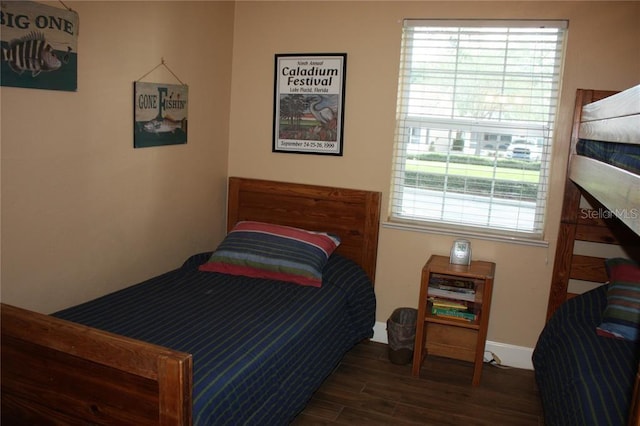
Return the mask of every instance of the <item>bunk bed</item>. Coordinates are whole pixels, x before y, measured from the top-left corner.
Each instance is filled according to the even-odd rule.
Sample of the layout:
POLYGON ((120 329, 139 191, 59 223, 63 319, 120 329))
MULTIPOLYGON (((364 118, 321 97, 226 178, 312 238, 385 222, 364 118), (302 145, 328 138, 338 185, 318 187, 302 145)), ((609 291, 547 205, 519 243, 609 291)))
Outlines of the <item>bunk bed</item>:
MULTIPOLYGON (((285 424, 293 419, 351 346, 372 336, 375 319, 374 283, 380 208, 380 192, 231 177, 228 190, 227 236, 214 252, 195 254, 178 268, 144 282, 48 316, 2 303, 2 424, 160 424, 164 425, 247 424, 285 424), (276 228, 286 234, 276 242, 283 245, 295 244, 297 256, 301 229, 305 238, 340 241, 334 253, 327 257, 317 283, 288 264, 274 277, 235 270, 223 273, 210 266, 220 262, 227 268, 227 256, 238 242, 263 247, 271 243, 276 228), (288 280, 288 273, 296 275, 293 283, 288 280)), ((264 262, 271 262, 276 256, 271 248, 264 262)), ((245 266, 255 268, 254 257, 245 266)))
POLYGON ((547 322, 537 342, 532 358, 547 425, 640 425, 640 343, 632 337, 611 332, 613 323, 620 323, 615 311, 615 292, 620 290, 619 282, 634 281, 634 288, 640 287, 637 280, 640 262, 640 85, 621 92, 579 89, 577 93, 562 213, 547 312, 547 322), (585 254, 585 244, 617 245, 622 257, 606 258, 585 254))

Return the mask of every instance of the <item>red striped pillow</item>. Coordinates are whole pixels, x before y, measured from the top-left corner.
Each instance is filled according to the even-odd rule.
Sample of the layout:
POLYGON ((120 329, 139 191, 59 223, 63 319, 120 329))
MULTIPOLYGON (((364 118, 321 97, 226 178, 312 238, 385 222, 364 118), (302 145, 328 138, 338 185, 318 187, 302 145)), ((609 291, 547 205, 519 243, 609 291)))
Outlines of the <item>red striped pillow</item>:
POLYGON ((620 258, 607 259, 605 263, 609 280, 609 286, 607 292, 607 305, 603 314, 602 322, 597 328, 597 334, 607 337, 613 337, 633 341, 640 341, 640 265, 631 260, 620 258))
POLYGON ((200 270, 293 282, 299 284, 320 287, 322 283, 322 271, 329 257, 341 242, 338 237, 327 233, 310 231, 298 228, 253 221, 244 221, 236 224, 206 263, 200 266, 200 270))

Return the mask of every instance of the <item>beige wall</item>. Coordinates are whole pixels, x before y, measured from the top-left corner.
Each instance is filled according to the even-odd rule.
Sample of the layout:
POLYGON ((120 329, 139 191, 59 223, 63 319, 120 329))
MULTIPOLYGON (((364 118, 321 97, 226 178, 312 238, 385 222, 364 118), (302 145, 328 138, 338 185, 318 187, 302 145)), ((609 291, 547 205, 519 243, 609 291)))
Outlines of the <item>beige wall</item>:
MULTIPOLYGON (((492 341, 533 348, 544 321, 560 211, 575 89, 581 88, 622 89, 640 83, 640 2, 417 2, 378 1, 370 2, 243 2, 236 3, 228 174, 233 175, 343 186, 382 191, 385 218, 389 193, 402 18, 477 18, 568 19, 570 23, 562 94, 552 166, 552 176, 546 237, 550 247, 544 248, 477 240, 472 240, 474 257, 497 262, 494 296, 488 339, 492 341), (274 53, 344 52, 348 53, 345 110, 344 157, 333 157, 272 153, 273 75, 274 53)), ((383 227, 380 236, 376 289, 378 300, 377 321, 385 321, 393 309, 400 306, 417 306, 420 270, 429 254, 447 254, 454 237, 389 229, 383 227)))
MULTIPOLYGON (((80 17, 78 83, 78 92, 62 92, 2 87, 1 91, 2 277, 2 301, 47 313, 95 297, 179 266, 188 255, 213 248, 224 234, 224 212, 227 165, 233 17, 233 2, 67 2, 68 6, 77 11, 80 17), (189 88, 188 144, 133 150, 133 84, 162 60, 189 88)), ((162 66, 142 81, 178 84, 179 82, 162 66)), ((58 1, 49 3, 55 7, 62 7, 58 1)))

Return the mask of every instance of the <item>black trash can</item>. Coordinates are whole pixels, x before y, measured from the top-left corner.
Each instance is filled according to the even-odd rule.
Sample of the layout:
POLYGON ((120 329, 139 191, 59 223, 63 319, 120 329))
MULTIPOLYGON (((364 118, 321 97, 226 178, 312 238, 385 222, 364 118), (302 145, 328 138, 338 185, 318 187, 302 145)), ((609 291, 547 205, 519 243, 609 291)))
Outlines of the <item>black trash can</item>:
POLYGON ((417 310, 413 308, 396 308, 387 321, 387 328, 389 352, 389 359, 393 364, 402 365, 410 363, 413 357, 414 343, 416 330, 417 314, 417 310))

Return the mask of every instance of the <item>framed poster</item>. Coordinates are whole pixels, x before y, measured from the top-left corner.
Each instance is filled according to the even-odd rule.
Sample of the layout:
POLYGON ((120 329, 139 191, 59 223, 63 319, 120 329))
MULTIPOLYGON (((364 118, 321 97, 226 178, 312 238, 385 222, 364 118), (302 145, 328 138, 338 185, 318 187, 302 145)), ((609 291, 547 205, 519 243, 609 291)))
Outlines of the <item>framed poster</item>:
POLYGON ((134 148, 180 144, 187 144, 188 92, 188 86, 157 83, 148 83, 136 81, 134 85, 134 148))
POLYGON ((2 53, 0 72, 0 86, 68 91, 77 91, 77 43, 79 19, 78 14, 70 9, 64 9, 30 1, 1 1, 0 5, 1 9, 1 29, 0 34, 2 53))
POLYGON ((273 144, 272 152, 332 155, 342 156, 343 152, 343 126, 346 64, 346 52, 336 54, 275 54, 275 65, 273 144))

